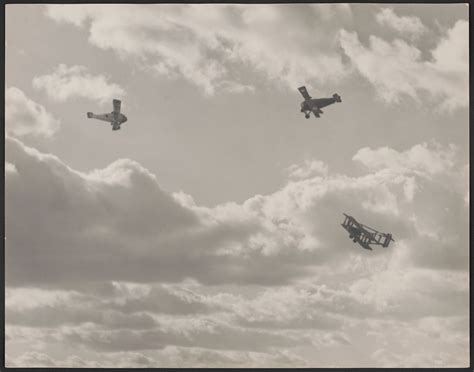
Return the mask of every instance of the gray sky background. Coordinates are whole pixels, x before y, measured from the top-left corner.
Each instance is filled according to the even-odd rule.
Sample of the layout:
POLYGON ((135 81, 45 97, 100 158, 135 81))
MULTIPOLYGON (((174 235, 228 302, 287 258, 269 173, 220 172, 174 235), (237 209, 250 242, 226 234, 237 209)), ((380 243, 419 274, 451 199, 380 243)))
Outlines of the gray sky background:
POLYGON ((281 5, 10 5, 6 7, 6 354, 7 366, 110 367, 259 367, 465 367, 469 364, 468 257, 468 111, 469 93, 468 6, 464 5, 287 4, 281 5), (396 240, 392 247, 369 252, 353 245, 340 225, 343 211, 382 231, 392 232, 396 240), (320 119, 306 120, 299 110, 301 85, 306 85, 312 97, 340 94, 343 102, 327 107, 320 119), (113 98, 122 99, 122 111, 129 117, 120 132, 112 132, 108 123, 87 119, 86 112, 111 112, 113 98))

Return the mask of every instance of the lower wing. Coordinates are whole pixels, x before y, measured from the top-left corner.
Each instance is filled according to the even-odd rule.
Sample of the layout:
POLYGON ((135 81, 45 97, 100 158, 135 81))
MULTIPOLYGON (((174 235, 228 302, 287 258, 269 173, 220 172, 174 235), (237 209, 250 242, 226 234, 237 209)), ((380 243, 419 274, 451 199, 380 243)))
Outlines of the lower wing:
POLYGON ((119 130, 120 128, 120 123, 119 121, 115 121, 115 120, 111 123, 112 125, 112 130, 119 130))

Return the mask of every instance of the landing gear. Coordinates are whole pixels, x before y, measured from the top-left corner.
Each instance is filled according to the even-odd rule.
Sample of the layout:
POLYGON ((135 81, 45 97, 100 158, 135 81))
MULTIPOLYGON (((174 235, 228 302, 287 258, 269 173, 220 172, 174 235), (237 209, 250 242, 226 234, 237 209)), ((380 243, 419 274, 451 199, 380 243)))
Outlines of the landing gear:
POLYGON ((305 118, 308 119, 310 118, 310 114, 305 114, 305 118))

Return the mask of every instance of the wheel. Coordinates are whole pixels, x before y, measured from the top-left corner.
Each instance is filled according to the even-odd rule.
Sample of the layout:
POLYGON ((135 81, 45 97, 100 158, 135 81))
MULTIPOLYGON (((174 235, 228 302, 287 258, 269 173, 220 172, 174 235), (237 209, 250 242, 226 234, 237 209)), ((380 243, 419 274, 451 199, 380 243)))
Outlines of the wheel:
POLYGON ((310 115, 306 114, 305 117, 307 119, 311 118, 310 117, 310 115))

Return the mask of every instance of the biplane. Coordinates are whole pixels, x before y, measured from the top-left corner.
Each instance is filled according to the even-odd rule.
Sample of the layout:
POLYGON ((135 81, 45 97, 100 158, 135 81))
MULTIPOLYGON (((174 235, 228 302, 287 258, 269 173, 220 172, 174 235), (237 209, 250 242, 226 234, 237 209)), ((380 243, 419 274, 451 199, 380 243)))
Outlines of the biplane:
POLYGON ((374 229, 360 223, 356 221, 353 217, 343 213, 345 217, 344 221, 341 225, 349 234, 349 238, 352 239, 354 243, 359 243, 364 249, 372 250, 371 245, 380 245, 386 249, 389 245, 390 241, 394 241, 392 234, 388 233, 382 233, 374 229))
POLYGON ((309 94, 305 86, 300 86, 302 87, 297 88, 305 100, 301 104, 301 109, 300 111, 304 113, 306 119, 309 119, 311 111, 317 119, 324 112, 320 109, 322 108, 335 103, 336 102, 342 102, 341 97, 337 94, 333 94, 332 98, 312 98, 309 94))
POLYGON ((127 117, 121 113, 121 101, 113 98, 113 111, 109 113, 101 114, 95 114, 91 112, 87 112, 87 117, 109 122, 112 126, 112 130, 120 130, 120 126, 127 121, 127 117))

